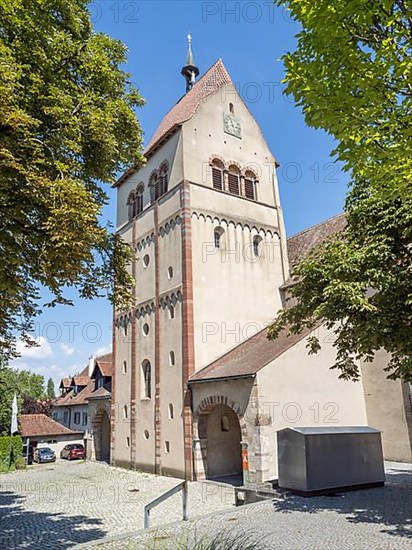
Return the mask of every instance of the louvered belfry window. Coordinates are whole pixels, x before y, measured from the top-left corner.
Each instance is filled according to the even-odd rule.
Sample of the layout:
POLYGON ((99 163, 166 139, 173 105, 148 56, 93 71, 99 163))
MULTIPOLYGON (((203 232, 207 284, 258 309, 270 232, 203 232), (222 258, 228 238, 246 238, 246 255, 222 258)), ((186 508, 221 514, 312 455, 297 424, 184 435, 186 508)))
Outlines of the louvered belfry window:
POLYGON ((160 196, 160 183, 158 174, 156 174, 153 179, 154 195, 154 200, 156 201, 160 196))
POLYGON ((238 195, 240 194, 240 175, 238 170, 235 166, 231 166, 229 169, 228 178, 228 188, 229 192, 233 194, 238 195))
POLYGON ((215 189, 222 190, 223 188, 223 174, 221 169, 214 167, 212 168, 213 186, 215 189))
POLYGON ((254 174, 247 172, 245 178, 245 194, 246 198, 253 200, 256 200, 256 187, 254 174))
POLYGON ((217 159, 215 159, 212 164, 212 176, 213 188, 220 190, 223 190, 223 163, 217 159))
POLYGON ((129 194, 129 195, 127 203, 128 209, 128 219, 130 222, 134 216, 134 205, 135 197, 134 192, 133 192, 129 194))
POLYGON ((143 211, 143 186, 141 183, 137 189, 134 196, 133 207, 133 217, 137 216, 139 214, 143 211))

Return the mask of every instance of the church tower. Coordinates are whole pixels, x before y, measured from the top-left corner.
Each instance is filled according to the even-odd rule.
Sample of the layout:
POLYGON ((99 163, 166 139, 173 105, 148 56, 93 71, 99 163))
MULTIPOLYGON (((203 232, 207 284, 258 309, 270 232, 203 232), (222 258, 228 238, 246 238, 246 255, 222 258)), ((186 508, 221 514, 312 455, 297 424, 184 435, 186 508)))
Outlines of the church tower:
POLYGON ((218 60, 199 80, 189 38, 188 57, 182 73, 186 81, 186 93, 165 116, 145 149, 146 165, 136 170, 128 170, 117 182, 117 232, 137 251, 132 273, 136 280, 136 309, 115 314, 114 333, 115 376, 112 420, 112 459, 114 464, 193 479, 193 455, 191 393, 187 383, 190 377, 266 326, 281 307, 280 287, 288 276, 285 233, 276 177, 276 162, 255 119, 239 95, 222 61, 218 60))

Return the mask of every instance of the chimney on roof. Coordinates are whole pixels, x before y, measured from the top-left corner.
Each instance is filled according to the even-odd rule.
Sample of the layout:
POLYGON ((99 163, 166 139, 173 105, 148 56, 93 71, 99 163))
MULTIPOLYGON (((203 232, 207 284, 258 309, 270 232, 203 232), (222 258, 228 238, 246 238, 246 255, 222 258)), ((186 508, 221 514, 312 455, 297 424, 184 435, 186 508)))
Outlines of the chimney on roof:
POLYGON ((193 53, 191 47, 191 43, 192 39, 189 33, 187 37, 188 43, 188 47, 187 54, 186 65, 182 68, 181 73, 184 77, 186 81, 186 93, 191 90, 195 82, 196 78, 199 74, 199 70, 195 63, 193 53))
POLYGON ((89 359, 89 363, 88 372, 89 377, 91 377, 92 374, 95 366, 95 361, 96 357, 95 355, 91 355, 89 359))

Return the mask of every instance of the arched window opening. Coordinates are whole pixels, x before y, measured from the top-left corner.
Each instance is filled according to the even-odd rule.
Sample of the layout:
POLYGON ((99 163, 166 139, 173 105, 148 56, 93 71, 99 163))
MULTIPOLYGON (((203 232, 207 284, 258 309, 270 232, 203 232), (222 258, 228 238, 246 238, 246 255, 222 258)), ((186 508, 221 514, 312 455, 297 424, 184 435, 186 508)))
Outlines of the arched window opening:
POLYGON ((174 366, 175 364, 175 353, 174 351, 170 351, 169 358, 169 362, 170 366, 174 366))
POLYGON ((157 171, 153 171, 151 175, 149 181, 151 196, 151 201, 152 203, 156 201, 159 197, 160 188, 159 187, 159 175, 157 171))
POLYGON ((261 244, 263 240, 261 236, 256 235, 253 239, 253 250, 254 256, 259 257, 261 254, 261 249, 262 245, 261 244))
POLYGON ((127 362, 125 361, 123 361, 123 374, 126 374, 127 372, 127 362))
POLYGON ((171 305, 168 307, 168 311, 169 317, 170 319, 174 319, 175 315, 175 309, 173 305, 171 305))
POLYGON ((151 399, 151 365, 149 361, 145 360, 142 364, 143 386, 144 391, 143 396, 145 398, 151 399))
POLYGON ((174 411, 173 404, 170 403, 168 407, 168 417, 170 420, 174 418, 174 411))
POLYGON ((139 214, 143 211, 143 193, 144 189, 142 185, 137 188, 134 198, 133 209, 133 217, 137 216, 139 214))
POLYGON ((229 110, 231 114, 234 114, 234 107, 233 103, 229 103, 229 110))
POLYGON ((123 410, 123 416, 124 420, 127 420, 128 418, 128 409, 127 405, 128 404, 124 405, 123 410))
POLYGON ((240 174, 239 170, 236 166, 232 165, 229 167, 228 180, 228 186, 229 192, 233 194, 238 195, 240 194, 240 174))
POLYGON ((134 215, 134 209, 135 193, 133 192, 131 192, 128 197, 127 201, 128 211, 128 220, 130 221, 133 219, 134 215))
POLYGON ((212 161, 212 178, 213 188, 220 190, 223 190, 223 171, 224 167, 222 162, 220 160, 216 159, 212 161))
POLYGON ((251 172, 246 172, 245 177, 245 194, 246 198, 253 200, 257 200, 256 187, 256 180, 255 175, 251 172))
POLYGON ((168 278, 169 280, 173 278, 173 268, 174 267, 170 266, 168 268, 168 278))
POLYGON ((168 189, 168 165, 165 161, 161 166, 159 170, 159 197, 166 193, 168 189))
POLYGON ((214 231, 214 245, 217 249, 221 248, 222 241, 222 237, 224 233, 224 232, 223 228, 220 227, 216 227, 214 231))

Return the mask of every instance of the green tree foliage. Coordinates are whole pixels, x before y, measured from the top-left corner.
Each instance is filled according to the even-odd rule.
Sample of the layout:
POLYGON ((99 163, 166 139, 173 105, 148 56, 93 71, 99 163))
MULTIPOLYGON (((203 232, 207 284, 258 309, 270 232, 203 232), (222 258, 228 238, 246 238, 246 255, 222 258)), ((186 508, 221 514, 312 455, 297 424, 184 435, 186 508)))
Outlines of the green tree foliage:
MULTIPOLYGON (((351 175, 351 183, 346 202, 347 226, 344 234, 335 236, 319 247, 291 272, 295 283, 291 292, 298 302, 295 306, 280 313, 269 331, 270 337, 275 338, 284 327, 295 333, 324 319, 328 328, 336 330, 337 359, 334 368, 340 369, 340 378, 356 379, 360 376, 357 361, 361 357, 371 361, 376 350, 383 348, 390 352, 389 377, 412 381, 412 119, 411 115, 412 87, 412 9, 409 0, 356 0, 349 2, 345 0, 293 0, 286 2, 277 0, 278 4, 288 5, 292 15, 302 26, 295 51, 284 56, 286 71, 286 90, 302 108, 307 125, 325 130, 337 140, 337 146, 333 153, 351 175)), ((310 339, 310 352, 317 352, 321 345, 315 337, 310 339)))
POLYGON ((127 61, 127 47, 119 41, 92 30, 87 0, 0 0, 0 262, 0 350, 7 356, 13 355, 15 331, 20 332, 26 342, 33 317, 39 311, 38 298, 40 285, 52 293, 51 305, 70 302, 64 297, 64 287, 77 287, 81 297, 92 298, 103 294, 114 300, 113 288, 116 283, 116 298, 121 303, 130 297, 132 280, 127 270, 132 251, 100 221, 101 208, 107 203, 107 196, 100 184, 113 184, 118 173, 127 167, 141 163, 142 132, 133 110, 144 102, 127 74, 119 67, 127 61))
POLYGON ((51 399, 54 399, 55 397, 55 390, 54 383, 52 378, 49 378, 48 382, 47 383, 47 397, 51 399))
POLYGON ((20 435, 16 435, 14 436, 0 436, 0 472, 4 472, 19 466, 23 455, 23 444, 22 439, 20 435))
POLYGON ((42 400, 45 396, 44 377, 25 370, 19 370, 8 367, 3 367, 0 371, 0 434, 8 435, 10 430, 13 397, 15 392, 17 394, 19 411, 22 411, 22 407, 26 396, 36 400, 42 400))

